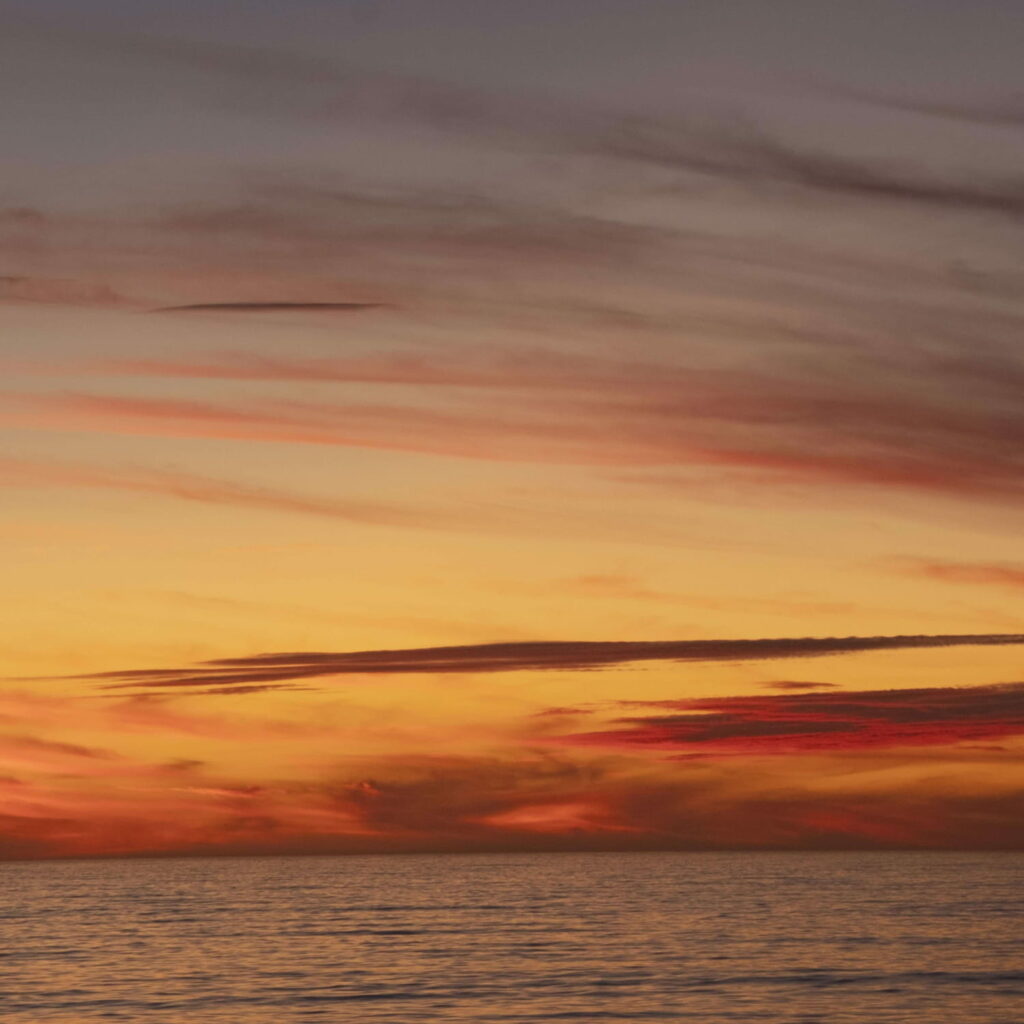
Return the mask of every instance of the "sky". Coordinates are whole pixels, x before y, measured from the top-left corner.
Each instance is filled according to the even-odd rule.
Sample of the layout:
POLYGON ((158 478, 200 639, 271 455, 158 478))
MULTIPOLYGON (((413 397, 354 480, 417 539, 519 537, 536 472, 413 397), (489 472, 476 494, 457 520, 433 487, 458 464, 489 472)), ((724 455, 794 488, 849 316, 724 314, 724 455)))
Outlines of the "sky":
POLYGON ((1015 0, 871 2, 600 0, 296 0, 292 3, 0 0, 0 535, 5 613, 0 632, 0 859, 141 855, 529 850, 1024 849, 1024 261, 1024 14, 1015 0))

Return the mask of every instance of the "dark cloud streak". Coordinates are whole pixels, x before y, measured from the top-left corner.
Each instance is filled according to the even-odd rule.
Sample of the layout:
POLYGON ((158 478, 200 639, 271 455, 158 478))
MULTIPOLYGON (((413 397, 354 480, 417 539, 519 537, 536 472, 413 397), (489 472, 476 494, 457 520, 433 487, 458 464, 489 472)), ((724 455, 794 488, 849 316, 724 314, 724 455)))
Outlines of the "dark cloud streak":
POLYGON ((667 641, 585 642, 540 641, 374 651, 270 653, 209 661, 187 669, 136 669, 113 671, 76 678, 92 679, 111 689, 174 689, 264 685, 291 680, 340 675, 487 673, 515 671, 578 671, 650 661, 685 661, 692 662, 773 660, 871 651, 1024 644, 1024 634, 873 636, 780 638, 667 641))
POLYGON ((330 312, 347 313, 382 308, 382 304, 376 303, 346 302, 282 302, 233 302, 201 303, 158 308, 152 311, 158 313, 262 313, 285 312, 330 312))

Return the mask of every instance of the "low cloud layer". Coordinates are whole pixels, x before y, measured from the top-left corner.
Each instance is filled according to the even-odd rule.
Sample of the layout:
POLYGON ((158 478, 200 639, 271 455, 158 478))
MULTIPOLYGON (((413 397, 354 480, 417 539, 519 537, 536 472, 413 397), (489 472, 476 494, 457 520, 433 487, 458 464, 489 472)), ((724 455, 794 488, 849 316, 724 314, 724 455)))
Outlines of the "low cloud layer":
POLYGON ((5 800, 0 829, 0 859, 151 853, 193 854, 326 853, 433 851, 864 849, 1019 849, 1022 839, 1019 780, 968 794, 936 787, 930 778, 952 769, 975 778, 990 766, 991 753, 965 750, 956 762, 924 758, 904 772, 902 786, 857 784, 856 770, 870 767, 883 776, 894 764, 883 757, 867 763, 850 753, 832 762, 816 759, 815 772, 825 789, 806 784, 784 758, 765 766, 756 776, 737 774, 731 762, 644 762, 622 756, 569 757, 567 752, 520 751, 506 756, 414 756, 383 759, 374 765, 338 764, 327 779, 242 781, 191 760, 158 765, 122 762, 117 769, 136 772, 132 785, 84 798, 80 786, 58 778, 0 777, 5 800))

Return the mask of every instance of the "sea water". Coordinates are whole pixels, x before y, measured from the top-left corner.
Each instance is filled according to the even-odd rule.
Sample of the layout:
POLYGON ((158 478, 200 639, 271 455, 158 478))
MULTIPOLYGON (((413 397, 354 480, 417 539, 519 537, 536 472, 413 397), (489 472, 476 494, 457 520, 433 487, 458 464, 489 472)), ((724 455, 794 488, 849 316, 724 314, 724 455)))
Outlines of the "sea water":
POLYGON ((135 1024, 289 1024, 293 1022, 523 1022, 570 1021, 821 1022, 825 1024, 1022 1024, 1024 1018, 1024 856, 1017 854, 872 853, 597 853, 593 854, 425 855, 75 861, 0 864, 0 1019, 6 1024, 128 1022, 135 1024))

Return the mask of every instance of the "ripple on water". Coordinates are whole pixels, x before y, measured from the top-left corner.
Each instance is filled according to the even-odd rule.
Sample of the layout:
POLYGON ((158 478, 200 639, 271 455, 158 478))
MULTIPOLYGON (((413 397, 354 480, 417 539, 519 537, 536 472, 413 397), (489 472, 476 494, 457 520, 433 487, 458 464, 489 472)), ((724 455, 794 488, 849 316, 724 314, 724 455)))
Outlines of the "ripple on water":
POLYGON ((1021 1024, 1024 976, 1020 945, 1024 857, 1010 854, 567 854, 563 855, 342 857, 78 862, 0 865, 0 1018, 7 1024, 185 1024, 284 1024, 315 1020, 397 1024, 401 1022, 674 1021, 817 1024, 1021 1024))

